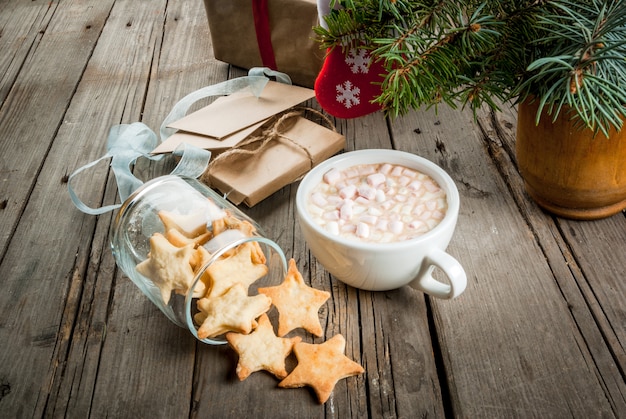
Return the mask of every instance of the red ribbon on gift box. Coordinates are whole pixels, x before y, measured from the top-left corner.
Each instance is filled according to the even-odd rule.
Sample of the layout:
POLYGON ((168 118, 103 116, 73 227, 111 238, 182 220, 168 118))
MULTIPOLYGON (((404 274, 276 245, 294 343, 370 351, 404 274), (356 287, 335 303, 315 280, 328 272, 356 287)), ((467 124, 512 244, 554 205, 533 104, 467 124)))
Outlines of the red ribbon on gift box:
POLYGON ((252 7, 257 41, 263 65, 277 71, 277 66, 275 56, 271 39, 268 0, 252 0, 252 7))

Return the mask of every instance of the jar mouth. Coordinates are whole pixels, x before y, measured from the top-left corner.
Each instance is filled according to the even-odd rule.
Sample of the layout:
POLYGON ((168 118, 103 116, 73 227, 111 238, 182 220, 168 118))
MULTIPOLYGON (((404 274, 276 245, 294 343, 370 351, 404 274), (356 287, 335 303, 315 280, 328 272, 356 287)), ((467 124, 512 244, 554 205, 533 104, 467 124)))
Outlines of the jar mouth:
POLYGON ((116 236, 125 214, 127 213, 136 205, 143 195, 148 194, 153 189, 164 183, 171 181, 178 182, 181 180, 185 181, 186 178, 172 175, 164 175, 146 182, 135 190, 121 205, 113 223, 113 237, 116 236))
MULTIPOLYGON (((207 294, 199 286, 201 278, 212 264, 228 257, 228 252, 249 242, 259 242, 258 256, 263 251, 263 257, 255 261, 257 265, 265 263, 267 268, 250 286, 251 293, 258 284, 268 284, 275 281, 282 282, 287 271, 287 261, 282 249, 267 236, 256 222, 221 196, 197 180, 174 175, 165 175, 145 183, 130 195, 121 206, 112 226, 110 245, 118 267, 161 312, 173 323, 180 327, 188 329, 197 338, 207 344, 220 345, 226 343, 221 335, 217 338, 199 338, 197 325, 193 321, 192 310, 199 311, 193 301, 197 301, 207 294), (179 268, 175 266, 162 275, 161 267, 172 266, 173 261, 190 264, 192 272, 181 272, 185 281, 174 283, 177 277, 170 276, 179 268), (176 260, 175 251, 192 245, 194 253, 190 260, 186 254, 176 260), (151 253, 161 255, 154 258, 154 264, 146 264, 138 269, 139 265, 151 258, 151 253)), ((205 281, 210 284, 209 276, 205 276, 205 281)), ((182 264, 179 269, 188 271, 182 264)))
MULTIPOLYGON (((196 286, 202 281, 202 277, 208 268, 230 251, 250 242, 256 242, 264 245, 268 247, 271 253, 267 256, 268 272, 265 277, 272 275, 273 269, 273 265, 278 264, 279 277, 282 281, 287 271, 287 261, 283 251, 278 244, 271 240, 260 236, 253 236, 249 237, 244 237, 231 242, 227 245, 222 247, 211 255, 210 259, 199 269, 185 297, 185 303, 184 307, 185 313, 185 324, 195 338, 204 343, 214 345, 222 345, 227 343, 226 339, 221 337, 205 338, 198 337, 198 327, 194 319, 194 308, 193 303, 200 298, 194 296, 196 286)), ((261 278, 254 283, 263 279, 261 278)))

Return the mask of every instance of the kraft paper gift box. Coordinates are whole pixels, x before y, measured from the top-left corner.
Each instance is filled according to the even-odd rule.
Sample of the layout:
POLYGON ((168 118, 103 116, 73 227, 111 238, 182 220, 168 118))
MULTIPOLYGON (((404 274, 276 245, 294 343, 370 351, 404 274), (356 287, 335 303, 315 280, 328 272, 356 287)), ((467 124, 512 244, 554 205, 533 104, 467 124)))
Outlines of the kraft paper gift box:
POLYGON ((313 167, 345 148, 345 138, 340 134, 300 116, 286 116, 291 119, 284 121, 285 129, 279 129, 275 137, 265 136, 264 133, 276 131, 271 124, 269 128, 260 132, 258 137, 251 137, 255 140, 242 147, 228 150, 217 156, 201 179, 210 186, 219 190, 232 202, 236 204, 244 203, 251 207, 287 185, 299 179, 313 167))
POLYGON ((237 205, 244 202, 250 208, 285 186, 299 179, 314 166, 345 148, 345 137, 335 131, 303 117, 293 107, 313 97, 315 93, 310 89, 269 81, 258 99, 249 92, 242 92, 219 98, 211 104, 168 125, 179 130, 169 137, 154 150, 154 154, 173 152, 181 143, 189 143, 213 152, 209 167, 201 178, 203 182, 225 194, 230 201, 237 205))
POLYGON ((295 84, 312 88, 322 65, 325 53, 316 41, 312 28, 318 24, 316 0, 204 0, 211 36, 215 58, 233 65, 247 69, 254 67, 267 67, 288 74, 295 84))

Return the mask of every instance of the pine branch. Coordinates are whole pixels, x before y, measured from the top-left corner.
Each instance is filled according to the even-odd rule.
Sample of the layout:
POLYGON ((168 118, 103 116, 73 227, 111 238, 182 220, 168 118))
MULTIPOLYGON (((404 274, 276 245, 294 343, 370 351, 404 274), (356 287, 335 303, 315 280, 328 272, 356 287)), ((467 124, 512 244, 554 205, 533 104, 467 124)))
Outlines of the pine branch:
POLYGON ((567 105, 574 110, 582 125, 606 132, 609 126, 620 127, 626 101, 626 0, 551 0, 469 0, 465 1, 425 0, 336 0, 343 9, 333 11, 327 18, 328 30, 318 27, 316 32, 323 48, 340 46, 346 50, 365 43, 372 51, 373 56, 382 61, 388 73, 382 83, 382 94, 375 100, 393 117, 412 109, 444 102, 454 106, 469 106, 475 110, 484 105, 495 107, 502 100, 523 100, 530 96, 539 98, 542 107, 556 115, 567 105))

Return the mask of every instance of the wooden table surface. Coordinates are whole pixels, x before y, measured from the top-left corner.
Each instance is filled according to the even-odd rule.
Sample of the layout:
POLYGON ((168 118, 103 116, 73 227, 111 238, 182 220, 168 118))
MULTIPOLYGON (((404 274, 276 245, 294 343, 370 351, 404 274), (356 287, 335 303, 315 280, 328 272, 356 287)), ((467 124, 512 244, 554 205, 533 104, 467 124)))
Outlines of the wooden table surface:
MULTIPOLYGON (((408 288, 376 293, 355 290, 330 277, 309 253, 294 219, 295 184, 286 187, 246 212, 258 221, 289 257, 295 258, 307 282, 333 294, 320 312, 326 339, 340 332, 347 338, 346 354, 364 366, 367 373, 340 381, 326 405, 319 405, 310 389, 279 389, 275 378, 260 371, 241 383, 235 376, 236 355, 227 347, 206 346, 166 319, 116 266, 109 246, 113 213, 93 217, 76 210, 67 193, 67 175, 104 154, 108 129, 115 124, 143 121, 155 130, 177 100, 195 89, 246 73, 214 59, 206 16, 201 0, 3 0, 0 9, 0 417, 167 417, 370 417, 626 417, 626 220, 623 213, 596 222, 574 222, 549 216, 528 199, 516 167, 514 149, 515 111, 481 112, 475 122, 471 112, 441 108, 439 112, 420 110, 390 122, 380 113, 352 120, 334 121, 347 140, 347 149, 394 148, 424 156, 448 170, 461 194, 461 213, 449 251, 464 265, 469 281, 464 295, 452 301, 435 300, 408 288)), ((93 207, 117 201, 116 182, 106 163, 100 163, 76 190, 93 207)), ((135 168, 139 178, 149 179, 171 171, 171 159, 154 163, 141 158, 135 168)))

